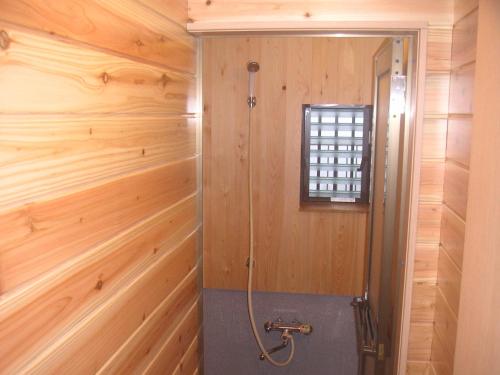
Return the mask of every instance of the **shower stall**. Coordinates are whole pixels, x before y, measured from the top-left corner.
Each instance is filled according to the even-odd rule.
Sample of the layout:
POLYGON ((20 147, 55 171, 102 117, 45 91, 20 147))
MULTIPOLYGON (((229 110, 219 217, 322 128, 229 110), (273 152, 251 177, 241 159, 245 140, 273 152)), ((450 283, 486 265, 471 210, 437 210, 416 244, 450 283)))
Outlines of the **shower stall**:
POLYGON ((410 106, 411 62, 414 51, 411 36, 367 36, 341 37, 333 35, 283 36, 232 36, 204 37, 202 41, 203 140, 204 280, 205 370, 207 374, 231 373, 252 374, 336 374, 390 374, 396 348, 396 330, 402 281, 405 215, 407 208, 407 171, 409 118, 404 116, 410 106))

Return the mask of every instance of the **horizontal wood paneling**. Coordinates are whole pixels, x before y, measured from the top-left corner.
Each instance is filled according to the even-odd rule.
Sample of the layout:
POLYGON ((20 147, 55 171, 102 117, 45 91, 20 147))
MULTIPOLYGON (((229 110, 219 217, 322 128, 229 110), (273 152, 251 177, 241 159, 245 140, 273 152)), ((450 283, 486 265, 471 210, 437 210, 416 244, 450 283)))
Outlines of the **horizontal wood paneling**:
POLYGON ((406 374, 409 375, 434 375, 430 366, 430 363, 427 361, 409 361, 407 364, 407 369, 406 374))
POLYGON ((410 323, 410 330, 408 346, 408 361, 430 361, 433 326, 432 322, 420 322, 416 323, 410 323))
POLYGON ((181 114, 194 111, 193 102, 187 99, 195 94, 195 81, 192 75, 179 73, 142 63, 50 39, 23 31, 18 31, 0 23, 0 28, 6 32, 10 40, 9 48, 0 50, 0 84, 3 88, 0 92, 0 113, 66 113, 70 112, 91 113, 170 113, 181 114))
MULTIPOLYGON (((100 369, 99 373, 104 374, 111 373, 115 374, 134 373, 141 373, 162 349, 163 345, 173 334, 189 312, 199 296, 196 277, 196 272, 191 272, 179 285, 175 292, 165 299, 151 315, 145 320, 141 330, 136 330, 127 342, 125 342, 122 346, 104 366, 100 369)), ((198 366, 198 359, 195 353, 191 353, 189 360, 194 366, 198 366)))
POLYGON ((197 370, 197 367, 199 363, 199 358, 201 354, 202 348, 202 342, 201 332, 198 332, 198 334, 193 340, 184 354, 180 362, 174 371, 173 375, 193 374, 193 372, 197 370))
POLYGON ((454 263, 461 269, 463 254, 463 248, 465 233, 465 222, 454 212, 445 205, 443 207, 441 225, 441 243, 454 263))
POLYGON ((459 67, 472 62, 475 61, 476 53, 477 29, 477 11, 470 13, 466 16, 458 21, 454 26, 453 31, 452 65, 453 70, 459 67))
POLYGON ((415 281, 413 285, 413 289, 411 313, 411 317, 412 321, 417 322, 428 322, 432 323, 434 319, 436 284, 434 280, 429 281, 415 281))
POLYGON ((435 371, 435 375, 453 375, 453 358, 445 348, 443 341, 440 338, 436 331, 434 331, 432 345, 431 363, 435 371))
MULTIPOLYGON (((159 350, 176 360, 174 368, 181 362, 177 347, 163 345, 170 331, 191 335, 191 326, 199 333, 201 315, 187 315, 200 296, 200 217, 198 176, 199 152, 196 106, 196 40, 186 32, 187 1, 127 0, 70 0, 66 1, 4 0, 0 17, 0 245, 0 373, 67 373, 75 374, 106 373, 100 367, 114 363, 125 354, 131 368, 147 368, 159 350), (190 327, 178 325, 188 319, 190 327)), ((200 352, 191 349, 188 359, 190 373, 200 366, 200 352)))
POLYGON ((422 159, 440 159, 444 160, 446 151, 446 145, 447 123, 446 119, 439 119, 425 118, 423 126, 422 153, 422 159))
POLYGON ((122 287, 130 273, 152 262, 194 231, 196 226, 196 197, 192 197, 162 212, 150 219, 141 222, 122 235, 114 238, 73 264, 62 269, 51 278, 30 287, 28 291, 18 296, 6 297, 0 304, 0 347, 1 367, 18 363, 37 350, 42 349, 46 342, 52 341, 66 329, 71 322, 80 319, 93 306, 101 304, 111 297, 118 288, 122 287))
POLYGON ((144 373, 145 374, 171 374, 175 371, 177 364, 181 362, 184 354, 188 349, 192 341, 196 336, 199 329, 198 323, 200 312, 200 301, 194 303, 180 324, 173 332, 158 354, 151 363, 144 373))
POLYGON ((454 365, 454 375, 485 374, 500 374, 500 361, 499 348, 500 326, 498 319, 500 315, 500 202, 498 195, 500 188, 500 126, 497 112, 500 101, 499 83, 500 79, 500 45, 497 37, 500 33, 500 2, 496 0, 480 0, 477 19, 478 29, 474 97, 474 115, 471 146, 470 165, 470 176, 468 190, 468 200, 460 301, 460 307, 454 365))
MULTIPOLYGON (((176 287, 196 265, 196 243, 195 236, 193 235, 171 252, 167 253, 128 286, 109 300, 107 304, 73 327, 65 336, 68 343, 59 341, 39 355, 28 367, 32 371, 40 373, 74 373, 85 374, 100 368, 116 350, 120 347, 157 307, 176 287)), ((194 319, 191 324, 198 326, 198 320, 194 319)), ((183 311, 176 310, 179 314, 183 311)))
POLYGON ((473 103, 474 81, 475 64, 471 63, 452 71, 450 79, 450 94, 449 111, 453 114, 473 114, 473 103))
POLYGON ((452 32, 452 28, 430 28, 427 37, 427 62, 426 69, 433 71, 448 71, 450 67, 451 44, 452 32))
POLYGON ((437 276, 437 269, 439 250, 439 246, 436 244, 417 243, 416 248, 414 268, 414 281, 430 281, 435 283, 437 276))
POLYGON ((456 316, 450 308, 448 301, 450 300, 445 297, 445 289, 443 294, 440 288, 436 294, 436 309, 434 329, 440 341, 444 343, 444 350, 450 357, 454 357, 457 329, 457 323, 456 316))
POLYGON ((121 175, 129 174, 144 169, 196 156, 196 119, 159 117, 103 116, 63 116, 33 116, 0 116, 0 156, 3 162, 0 166, 0 209, 38 201, 47 195, 66 194, 72 190, 101 183, 121 175))
POLYGON ((447 206, 454 211, 465 221, 467 206, 467 197, 469 174, 468 170, 452 162, 447 162, 445 168, 444 201, 447 206))
POLYGON ((449 76, 449 72, 431 72, 427 74, 425 88, 424 111, 426 115, 443 115, 448 113, 448 102, 449 84, 450 80, 449 76))
POLYGON ((454 3, 454 23, 458 23, 461 19, 476 8, 478 7, 479 0, 455 0, 454 3))
POLYGON ((441 226, 441 244, 438 265, 438 285, 436 297, 435 325, 432 348, 431 361, 437 375, 451 375, 454 371, 454 356, 457 333, 457 317, 459 313, 459 305, 462 264, 469 175, 468 167, 469 161, 473 100, 477 30, 477 12, 469 12, 474 1, 464 0, 456 0, 455 5, 455 21, 452 38, 452 52, 450 86, 449 112, 444 189, 444 202, 441 226))
POLYGON ((299 21, 316 20, 338 20, 347 21, 351 20, 362 21, 370 20, 375 21, 398 21, 425 20, 433 24, 451 24, 453 16, 453 2, 449 0, 436 1, 422 0, 417 2, 410 0, 401 0, 397 2, 390 0, 380 0, 374 1, 364 0, 353 3, 347 3, 341 0, 313 0, 306 2, 301 1, 277 0, 266 2, 259 0, 225 0, 219 1, 189 0, 189 16, 192 22, 212 22, 216 23, 232 21, 277 20, 295 20, 299 21))
POLYGON ((104 185, 49 201, 31 204, 0 216, 0 226, 3 230, 0 242, 0 258, 2 266, 1 289, 3 293, 65 261, 87 250, 98 243, 119 233, 130 225, 195 192, 196 188, 196 159, 188 160, 117 180, 104 185), (112 226, 105 225, 113 222, 112 226))
POLYGON ((430 243, 439 243, 440 231, 440 226, 441 212, 442 208, 441 203, 421 203, 419 206, 418 216, 417 231, 417 242, 430 243))
POLYGON ((472 117, 469 116, 465 117, 455 117, 451 116, 448 121, 446 156, 448 159, 467 167, 469 167, 470 149, 472 130, 472 117))
POLYGON ((184 71, 194 73, 195 69, 195 52, 193 39, 187 35, 184 29, 185 23, 178 24, 187 14, 185 1, 175 1, 163 2, 152 0, 143 1, 127 0, 78 0, 49 2, 41 0, 2 0, 2 20, 73 40, 106 50, 184 71))
POLYGON ((445 165, 444 161, 427 160, 423 160, 421 164, 420 187, 420 199, 427 202, 441 202, 443 198, 443 186, 445 165))
POLYGON ((461 278, 461 273, 459 269, 450 258, 445 249, 440 247, 440 251, 438 265, 438 284, 441 294, 445 299, 451 310, 458 317, 459 305, 460 286, 461 278))

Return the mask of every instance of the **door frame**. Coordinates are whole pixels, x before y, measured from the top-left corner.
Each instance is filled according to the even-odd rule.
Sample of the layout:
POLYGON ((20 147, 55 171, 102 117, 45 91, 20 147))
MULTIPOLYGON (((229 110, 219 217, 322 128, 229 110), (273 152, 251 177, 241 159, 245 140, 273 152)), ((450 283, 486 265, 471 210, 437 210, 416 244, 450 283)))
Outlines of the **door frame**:
MULTIPOLYGON (((407 136, 408 153, 404 157, 406 167, 403 173, 407 183, 402 187, 406 191, 404 203, 406 214, 402 215, 401 228, 405 228, 401 242, 404 246, 402 274, 403 285, 398 294, 398 304, 400 312, 395 323, 396 334, 399 339, 396 343, 395 351, 394 374, 406 375, 410 326, 410 321, 416 241, 421 161, 425 86, 427 49, 428 24, 424 22, 325 21, 306 21, 265 22, 258 21, 254 22, 230 22, 206 23, 200 22, 187 24, 188 31, 198 37, 205 36, 290 36, 357 37, 377 36, 382 37, 410 37, 414 40, 408 74, 406 97, 405 125, 409 130, 407 136)), ((197 74, 198 85, 201 86, 201 74, 197 74)), ((202 43, 197 43, 198 53, 202 43)))

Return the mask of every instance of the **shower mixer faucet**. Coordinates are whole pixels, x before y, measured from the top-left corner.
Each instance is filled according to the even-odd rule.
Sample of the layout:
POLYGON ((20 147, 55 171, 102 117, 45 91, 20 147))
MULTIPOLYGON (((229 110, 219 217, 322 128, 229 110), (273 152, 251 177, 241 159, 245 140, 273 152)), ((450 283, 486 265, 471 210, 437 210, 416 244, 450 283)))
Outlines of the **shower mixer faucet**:
MULTIPOLYGON (((264 325, 264 330, 268 333, 272 331, 277 331, 281 332, 281 337, 282 343, 279 345, 268 350, 267 353, 270 354, 274 353, 287 347, 293 333, 308 335, 312 333, 313 329, 310 324, 305 324, 295 320, 290 323, 285 322, 279 318, 273 322, 268 320, 264 325)), ((265 360, 265 356, 262 352, 259 356, 260 360, 265 360)))

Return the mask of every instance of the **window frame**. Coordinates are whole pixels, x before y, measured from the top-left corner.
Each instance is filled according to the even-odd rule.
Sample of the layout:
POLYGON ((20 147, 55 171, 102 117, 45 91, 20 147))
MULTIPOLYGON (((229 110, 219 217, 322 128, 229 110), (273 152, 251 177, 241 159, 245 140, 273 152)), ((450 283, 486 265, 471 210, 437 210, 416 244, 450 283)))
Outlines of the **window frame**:
POLYGON ((311 203, 324 205, 328 204, 357 205, 369 203, 370 195, 370 177, 372 160, 371 159, 371 142, 373 123, 373 105, 323 104, 302 104, 302 123, 301 156, 301 168, 300 173, 301 177, 300 188, 300 201, 301 205, 311 203), (355 202, 336 201, 331 199, 331 197, 313 197, 309 196, 310 169, 310 133, 311 125, 307 118, 306 120, 307 109, 323 109, 346 110, 363 110, 363 145, 361 169, 361 187, 360 198, 356 198, 355 202))

